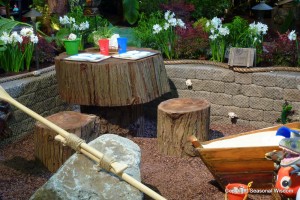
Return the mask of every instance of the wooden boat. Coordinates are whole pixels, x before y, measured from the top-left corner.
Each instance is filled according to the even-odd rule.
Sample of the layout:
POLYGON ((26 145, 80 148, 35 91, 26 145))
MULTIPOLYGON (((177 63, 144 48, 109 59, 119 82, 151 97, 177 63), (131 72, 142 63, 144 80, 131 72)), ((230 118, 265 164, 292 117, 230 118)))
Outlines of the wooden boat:
MULTIPOLYGON (((274 171, 274 165, 273 161, 270 161, 265 158, 265 154, 274 150, 280 150, 279 146, 259 146, 260 141, 257 141, 258 146, 246 147, 205 148, 205 146, 216 141, 226 140, 240 136, 264 132, 266 133, 272 131, 276 134, 277 129, 282 126, 282 125, 275 126, 266 128, 220 138, 200 143, 190 138, 193 145, 198 151, 202 160, 222 188, 225 189, 226 185, 230 183, 242 183, 247 185, 249 182, 253 181, 251 188, 256 189, 271 189, 274 182, 273 178, 276 174, 274 171)), ((300 122, 296 122, 283 125, 290 129, 300 129, 300 122)))

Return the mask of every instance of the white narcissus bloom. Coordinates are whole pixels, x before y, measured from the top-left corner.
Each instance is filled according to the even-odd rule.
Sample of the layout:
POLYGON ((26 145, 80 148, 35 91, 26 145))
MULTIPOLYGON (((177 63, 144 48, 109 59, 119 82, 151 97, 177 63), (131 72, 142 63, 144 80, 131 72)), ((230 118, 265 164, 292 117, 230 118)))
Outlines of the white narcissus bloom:
POLYGON ((189 87, 190 86, 192 86, 192 81, 189 79, 187 79, 185 83, 187 84, 185 85, 189 87))
POLYGON ((236 118, 238 116, 233 112, 229 112, 228 114, 229 118, 236 118))
POLYGON ((169 22, 171 26, 175 27, 177 24, 177 20, 175 18, 171 18, 167 21, 169 22))
POLYGON ((75 18, 71 17, 69 19, 70 23, 75 23, 75 18))
POLYGON ((210 26, 210 22, 208 20, 206 23, 206 27, 209 27, 210 26))
POLYGON ((67 15, 62 16, 64 17, 59 17, 59 20, 62 25, 65 25, 70 24, 70 20, 67 15))
POLYGON ((23 39, 15 30, 11 35, 10 37, 12 41, 12 43, 17 43, 17 42, 21 44, 23 41, 23 39))
POLYGON ((222 22, 220 18, 216 17, 214 17, 211 21, 212 26, 216 28, 216 29, 220 26, 222 22))
POLYGON ((22 30, 20 32, 21 35, 24 36, 24 37, 33 35, 33 29, 31 28, 22 28, 22 30))
POLYGON ((78 30, 79 28, 80 27, 76 24, 73 24, 72 30, 73 29, 74 30, 78 30))
POLYGON ((167 10, 164 15, 165 20, 168 20, 171 12, 170 10, 167 10))
POLYGON ((295 30, 294 30, 290 32, 288 36, 288 39, 291 41, 293 41, 297 39, 297 34, 296 36, 295 30))
POLYGON ((12 40, 7 32, 3 32, 2 37, 1 35, 0 40, 4 42, 4 44, 8 44, 12 43, 12 40))
POLYGON ((158 34, 162 29, 162 28, 159 24, 155 24, 153 27, 153 32, 154 34, 158 34))
POLYGON ((210 39, 213 41, 214 40, 218 37, 218 34, 212 34, 214 35, 210 35, 209 38, 210 39))
POLYGON ((38 42, 38 37, 35 35, 31 35, 30 37, 30 41, 35 44, 39 43, 38 42))
POLYGON ((79 30, 83 31, 84 30, 88 29, 89 27, 89 22, 87 21, 85 22, 80 23, 79 28, 79 30))
POLYGON ((177 25, 182 28, 185 29, 186 28, 185 24, 181 19, 177 19, 177 25))
POLYGON ((71 33, 68 37, 68 40, 75 40, 77 37, 75 34, 71 33))
POLYGON ((219 30, 219 34, 223 36, 225 36, 229 34, 229 29, 226 27, 221 27, 217 30, 219 30))
POLYGON ((164 30, 169 30, 167 29, 171 26, 170 25, 169 23, 165 23, 164 26, 164 30))

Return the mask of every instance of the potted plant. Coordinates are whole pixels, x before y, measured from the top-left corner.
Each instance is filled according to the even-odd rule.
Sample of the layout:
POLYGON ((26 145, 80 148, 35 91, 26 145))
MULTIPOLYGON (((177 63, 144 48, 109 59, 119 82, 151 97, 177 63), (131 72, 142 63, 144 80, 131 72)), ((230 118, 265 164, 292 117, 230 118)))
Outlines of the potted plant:
POLYGON ((108 39, 112 37, 110 36, 113 36, 115 28, 116 27, 110 26, 104 26, 97 29, 97 30, 92 32, 89 36, 88 38, 89 42, 93 43, 95 47, 98 47, 99 46, 99 42, 97 42, 101 39, 108 39))
POLYGON ((62 40, 64 44, 65 50, 66 48, 66 53, 69 55, 73 55, 78 54, 78 51, 81 39, 76 36, 75 34, 71 33, 66 39, 62 39, 62 40))

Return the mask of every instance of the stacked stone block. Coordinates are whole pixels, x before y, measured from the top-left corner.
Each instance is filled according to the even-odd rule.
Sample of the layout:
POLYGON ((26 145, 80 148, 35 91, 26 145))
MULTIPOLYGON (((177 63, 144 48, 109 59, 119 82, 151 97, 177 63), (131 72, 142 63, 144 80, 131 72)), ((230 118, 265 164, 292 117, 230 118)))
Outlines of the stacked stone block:
POLYGON ((171 83, 173 92, 177 97, 188 98, 203 98, 207 100, 211 103, 211 123, 232 123, 227 112, 233 112, 237 114, 238 118, 237 124, 251 125, 260 128, 271 126, 277 124, 276 120, 280 117, 283 103, 287 100, 292 105, 295 112, 292 118, 299 121, 300 111, 300 72, 271 72, 249 73, 240 73, 227 69, 211 65, 192 64, 190 65, 166 65, 166 69, 171 83), (188 88, 185 84, 186 79, 191 79, 193 84, 192 88, 188 88))

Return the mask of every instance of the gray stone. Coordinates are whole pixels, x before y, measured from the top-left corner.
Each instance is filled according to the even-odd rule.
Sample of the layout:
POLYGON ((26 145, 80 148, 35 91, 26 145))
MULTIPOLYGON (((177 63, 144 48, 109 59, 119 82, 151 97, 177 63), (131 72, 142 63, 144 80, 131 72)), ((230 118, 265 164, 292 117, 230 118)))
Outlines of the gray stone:
POLYGON ((265 87, 263 94, 263 97, 275 100, 283 99, 283 89, 278 87, 265 87))
POLYGON ((199 98, 204 99, 210 102, 210 92, 202 91, 195 91, 195 94, 194 94, 196 98, 199 98))
POLYGON ((196 73, 196 78, 202 80, 213 80, 227 82, 234 82, 234 72, 228 69, 218 67, 214 66, 199 66, 196 73))
POLYGON ((288 101, 294 101, 299 102, 300 100, 300 90, 296 89, 284 89, 284 99, 288 101))
POLYGON ((239 119, 247 120, 252 121, 262 121, 263 119, 263 110, 260 110, 248 108, 241 108, 236 112, 238 113, 236 113, 239 119))
POLYGON ((263 73, 253 73, 252 78, 252 79, 253 84, 257 84, 255 85, 274 87, 276 84, 276 73, 269 72, 265 72, 263 73))
POLYGON ((249 97, 241 95, 235 95, 237 96, 233 96, 233 105, 234 105, 238 107, 245 108, 249 108, 250 104, 249 103, 249 97))
POLYGON ((283 72, 279 72, 277 73, 276 82, 276 86, 278 87, 285 88, 296 89, 297 87, 296 77, 293 73, 283 72))
POLYGON ((273 110, 273 105, 274 101, 272 99, 262 98, 254 97, 250 97, 250 102, 249 100, 250 108, 264 110, 273 110))
POLYGON ((281 112, 273 111, 264 111, 264 119, 263 121, 271 123, 276 123, 277 119, 280 118, 281 114, 281 112))
POLYGON ((257 128, 258 129, 264 128, 276 125, 273 123, 269 123, 261 121, 250 121, 249 124, 250 125, 257 128))
POLYGON ((191 90, 177 90, 178 97, 181 98, 196 98, 196 94, 195 91, 191 90))
POLYGON ((253 84, 249 85, 242 85, 241 92, 243 95, 251 97, 263 97, 264 89, 265 88, 261 86, 257 86, 253 84))
POLYGON ((192 79, 196 78, 196 66, 198 65, 165 65, 166 70, 168 77, 173 78, 179 78, 192 79))
POLYGON ((282 111, 282 107, 285 102, 284 100, 274 100, 273 106, 273 110, 276 111, 281 112, 282 111))
MULTIPOLYGON (((188 89, 185 82, 187 79, 177 78, 174 78, 170 79, 171 82, 171 84, 170 84, 173 89, 182 89, 180 90, 188 89)), ((192 83, 194 82, 193 80, 192 83)))
POLYGON ((219 81, 207 80, 201 80, 197 81, 194 81, 193 88, 196 91, 205 91, 219 93, 224 93, 225 89, 225 87, 224 82, 219 81))
MULTIPOLYGON (((40 188, 36 191, 30 199, 32 200, 39 199, 54 199, 71 200, 84 199, 103 200, 101 199, 110 200, 137 200, 143 198, 143 194, 137 189, 126 182, 120 179, 116 176, 103 170, 97 172, 97 163, 89 159, 85 156, 81 154, 75 154, 69 158, 61 168, 40 188)), ((100 151, 105 155, 121 163, 127 164, 129 167, 124 171, 139 181, 140 181, 140 171, 139 169, 141 152, 139 146, 127 139, 113 134, 104 134, 88 144, 100 151)))
POLYGON ((225 93, 228 94, 233 95, 237 95, 241 94, 241 84, 231 83, 225 83, 225 93))
POLYGON ((228 105, 229 106, 233 104, 232 101, 232 95, 228 95, 223 93, 211 93, 210 96, 210 102, 214 104, 224 105, 228 105))
POLYGON ((233 75, 235 75, 235 83, 237 83, 247 85, 252 84, 252 74, 250 73, 237 73, 237 72, 233 75))

